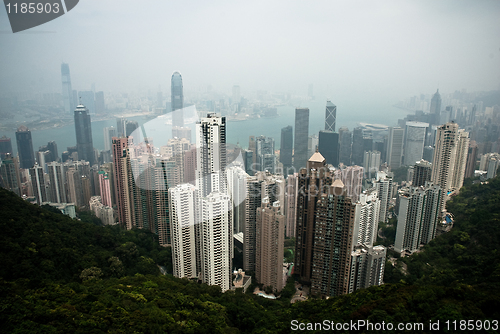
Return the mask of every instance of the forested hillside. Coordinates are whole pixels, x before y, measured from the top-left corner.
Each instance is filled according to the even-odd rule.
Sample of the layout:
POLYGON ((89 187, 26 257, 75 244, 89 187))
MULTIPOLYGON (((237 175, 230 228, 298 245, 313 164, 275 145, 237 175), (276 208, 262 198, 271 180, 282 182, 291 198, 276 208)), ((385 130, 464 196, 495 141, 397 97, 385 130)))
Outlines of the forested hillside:
POLYGON ((144 231, 122 231, 115 227, 104 227, 78 221, 27 203, 10 192, 0 189, 0 327, 3 332, 32 333, 232 333, 287 333, 291 331, 291 321, 308 322, 363 320, 398 323, 421 322, 428 324, 429 320, 500 319, 500 277, 498 249, 500 232, 498 217, 500 210, 500 181, 496 179, 485 185, 466 185, 462 193, 449 203, 449 207, 456 219, 454 231, 437 238, 427 246, 422 253, 404 259, 408 265, 408 276, 394 270, 390 278, 394 283, 359 291, 353 294, 324 300, 312 300, 290 304, 291 293, 284 293, 278 300, 269 300, 252 295, 229 291, 222 294, 219 288, 159 274, 156 264, 169 265, 169 251, 160 247, 154 235, 144 231))

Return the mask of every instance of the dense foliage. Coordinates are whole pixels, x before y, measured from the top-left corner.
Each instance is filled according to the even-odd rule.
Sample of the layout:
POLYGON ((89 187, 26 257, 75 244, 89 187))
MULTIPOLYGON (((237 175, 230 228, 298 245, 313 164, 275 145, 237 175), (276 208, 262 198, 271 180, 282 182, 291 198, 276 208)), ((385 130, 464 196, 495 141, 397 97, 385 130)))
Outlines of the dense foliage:
POLYGON ((290 300, 295 292, 294 283, 291 278, 278 300, 271 300, 238 291, 221 292, 219 288, 159 274, 156 264, 169 265, 170 250, 161 248, 153 235, 144 231, 122 231, 115 227, 104 227, 71 219, 26 203, 9 192, 0 189, 0 253, 0 326, 3 332, 37 333, 42 332, 133 333, 289 333, 293 319, 303 322, 365 320, 397 323, 418 322, 428 324, 429 320, 500 319, 500 272, 498 250, 500 231, 498 216, 500 212, 500 180, 495 179, 486 185, 468 185, 449 203, 448 208, 455 216, 455 226, 452 231, 433 240, 420 254, 398 260, 407 266, 407 274, 394 267, 386 279, 395 283, 358 291, 352 294, 323 300, 311 300, 291 304, 290 300))

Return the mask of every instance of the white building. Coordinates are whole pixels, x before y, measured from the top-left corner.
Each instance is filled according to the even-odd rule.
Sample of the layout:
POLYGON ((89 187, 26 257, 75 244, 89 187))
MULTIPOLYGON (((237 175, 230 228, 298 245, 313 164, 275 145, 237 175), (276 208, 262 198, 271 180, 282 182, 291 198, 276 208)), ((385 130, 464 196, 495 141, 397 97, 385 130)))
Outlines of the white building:
POLYGON ((366 193, 362 193, 359 200, 355 205, 355 218, 353 238, 353 247, 356 245, 364 245, 371 248, 377 237, 379 218, 381 201, 378 197, 378 193, 374 190, 366 193))
POLYGON ((186 277, 190 278, 197 277, 199 273, 197 266, 196 255, 195 211, 195 187, 190 184, 183 184, 169 190, 170 215, 172 242, 172 250, 173 272, 174 276, 179 277, 186 277))

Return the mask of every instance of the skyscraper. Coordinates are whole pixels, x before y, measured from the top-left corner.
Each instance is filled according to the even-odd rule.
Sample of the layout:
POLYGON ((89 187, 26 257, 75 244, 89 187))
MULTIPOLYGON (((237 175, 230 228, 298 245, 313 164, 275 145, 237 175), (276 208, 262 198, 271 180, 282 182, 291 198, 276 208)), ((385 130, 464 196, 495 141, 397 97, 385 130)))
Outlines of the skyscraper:
POLYGON ((353 246, 357 244, 360 245, 364 245, 368 247, 372 247, 377 238, 380 209, 381 202, 375 189, 371 191, 361 194, 359 200, 355 205, 355 209, 353 241, 353 246))
POLYGON ((363 164, 364 146, 363 134, 363 130, 361 127, 357 127, 353 129, 352 140, 352 145, 351 162, 353 165, 357 165, 361 166, 363 164))
POLYGON ((292 167, 293 140, 293 130, 292 126, 288 126, 281 129, 281 136, 280 157, 280 161, 283 165, 284 170, 283 174, 287 175, 288 168, 292 167))
POLYGON ((26 126, 22 125, 18 129, 16 133, 17 148, 18 150, 20 168, 28 169, 34 166, 35 162, 35 158, 32 141, 31 132, 26 126))
POLYGON ((75 127, 78 156, 78 159, 81 160, 89 161, 91 166, 94 164, 94 151, 92 137, 91 122, 90 118, 89 111, 85 106, 80 104, 77 107, 74 112, 75 127))
POLYGON ((31 182, 33 190, 33 194, 36 199, 37 203, 40 205, 48 200, 47 195, 45 182, 44 171, 42 167, 35 164, 32 168, 29 169, 29 173, 31 178, 31 182))
POLYGON ((296 108, 295 113, 295 125, 294 148, 294 160, 293 165, 296 170, 305 167, 308 159, 308 141, 309 119, 309 108, 296 108))
POLYGON ((389 130, 387 145, 387 163, 392 169, 396 169, 401 167, 402 161, 404 137, 404 129, 397 127, 390 127, 389 130))
POLYGON ((62 63, 61 66, 62 88, 62 96, 63 100, 64 110, 69 114, 75 110, 75 102, 71 85, 69 65, 65 63, 62 63))
POLYGON ((274 139, 270 137, 260 136, 256 138, 256 145, 257 169, 260 171, 268 171, 271 173, 275 173, 275 168, 274 139))
POLYGON ((336 122, 336 107, 331 101, 327 101, 326 105, 325 116, 325 131, 328 131, 335 132, 336 122))
POLYGON ((413 168, 413 171, 412 186, 416 187, 425 186, 426 182, 430 182, 431 178, 432 166, 432 164, 425 160, 419 160, 421 161, 417 161, 413 168))
POLYGON ((4 159, 5 158, 7 154, 13 154, 12 146, 11 142, 11 138, 9 138, 4 135, 4 136, 0 138, 0 159, 4 159))
POLYGON ((270 205, 268 196, 263 199, 261 206, 257 209, 256 218, 256 266, 255 271, 257 281, 261 284, 272 287, 274 291, 281 291, 283 287, 283 264, 284 242, 284 222, 285 216, 282 214, 280 202, 276 201, 270 205))
POLYGON ((183 86, 182 77, 179 72, 174 72, 171 78, 171 99, 172 121, 172 127, 183 127, 184 125, 183 114, 182 110, 184 106, 183 93, 183 86))
POLYGON ((323 130, 319 132, 319 139, 318 150, 325 158, 327 164, 330 164, 336 167, 339 165, 339 134, 328 130, 323 130))
POLYGON ((384 269, 387 251, 385 247, 383 246, 368 247, 364 245, 357 245, 351 255, 351 270, 349 282, 349 294, 359 289, 366 288, 371 286, 383 284, 384 269))
POLYGON ((346 128, 341 128, 340 130, 339 128, 340 142, 339 162, 344 164, 345 165, 349 165, 351 164, 352 142, 352 133, 346 128))
POLYGON ((300 279, 303 283, 311 285, 311 294, 323 296, 333 296, 347 293, 349 286, 350 258, 353 240, 354 214, 354 207, 346 193, 342 181, 338 180, 333 181, 333 176, 326 166, 326 162, 323 156, 317 152, 309 160, 306 168, 300 170, 299 177, 299 192, 297 202, 297 222, 295 264, 295 273, 299 274, 300 279))
POLYGON ((430 121, 431 125, 439 125, 440 120, 441 104, 441 97, 439 93, 439 89, 437 89, 437 91, 433 96, 431 100, 430 111, 430 121))
POLYGON ((112 127, 106 127, 103 129, 104 137, 104 151, 111 151, 112 145, 112 139, 113 137, 117 137, 117 132, 115 127, 111 126, 112 127))
POLYGON ((67 203, 66 186, 66 172, 63 164, 58 162, 51 162, 47 164, 48 172, 50 183, 50 194, 51 202, 62 203, 67 203))
POLYGON ((474 172, 476 168, 476 163, 478 151, 478 146, 476 142, 477 141, 471 140, 469 144, 468 154, 467 159, 466 168, 464 177, 469 178, 474 176, 474 172))
POLYGON ((405 139, 404 154, 404 164, 410 166, 414 165, 418 161, 423 158, 423 152, 425 140, 427 129, 429 125, 428 123, 416 122, 411 121, 406 123, 405 139))
POLYGON ((395 251, 400 253, 404 251, 413 252, 422 244, 426 244, 435 237, 436 229, 439 219, 440 212, 439 207, 443 193, 442 189, 438 185, 427 183, 426 187, 411 187, 402 190, 399 197, 399 208, 397 230, 394 248, 395 251))
POLYGON ((444 209, 444 205, 451 193, 459 190, 463 183, 467 156, 468 142, 468 133, 458 128, 458 123, 450 122, 438 127, 436 137, 436 141, 432 166, 432 177, 431 181, 435 184, 440 186, 444 193, 441 199, 440 208, 440 213, 444 209))
POLYGON ((5 188, 11 190, 19 196, 21 196, 21 182, 19 166, 18 158, 9 153, 3 158, 0 166, 0 180, 5 188))

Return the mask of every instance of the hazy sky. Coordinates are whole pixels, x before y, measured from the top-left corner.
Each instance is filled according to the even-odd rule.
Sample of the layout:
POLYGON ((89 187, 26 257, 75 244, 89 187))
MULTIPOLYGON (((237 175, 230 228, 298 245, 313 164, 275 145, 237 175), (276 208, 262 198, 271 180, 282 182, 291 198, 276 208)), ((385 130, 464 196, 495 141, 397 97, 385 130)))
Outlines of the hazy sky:
POLYGON ((159 84, 164 92, 170 89, 170 75, 177 70, 183 74, 185 90, 204 89, 209 83, 215 89, 229 93, 233 84, 239 84, 243 94, 256 89, 291 92, 306 95, 308 85, 313 82, 316 95, 344 96, 373 98, 379 96, 396 100, 422 92, 432 93, 438 86, 443 93, 465 88, 469 91, 500 89, 500 1, 294 1, 249 1, 81 0, 74 9, 61 17, 43 25, 15 34, 11 32, 5 9, 0 9, 0 89, 17 91, 27 89, 61 92, 60 65, 62 61, 69 63, 73 89, 88 90, 93 82, 98 90, 110 91, 158 89, 159 84))

